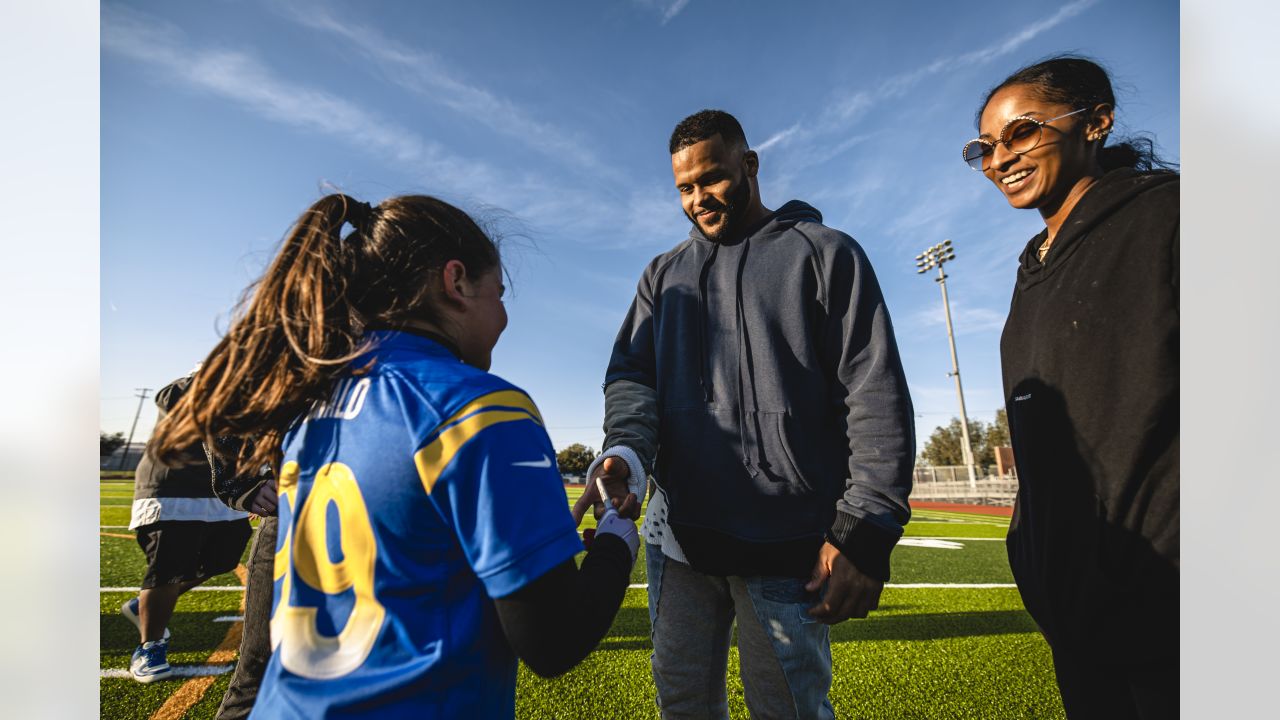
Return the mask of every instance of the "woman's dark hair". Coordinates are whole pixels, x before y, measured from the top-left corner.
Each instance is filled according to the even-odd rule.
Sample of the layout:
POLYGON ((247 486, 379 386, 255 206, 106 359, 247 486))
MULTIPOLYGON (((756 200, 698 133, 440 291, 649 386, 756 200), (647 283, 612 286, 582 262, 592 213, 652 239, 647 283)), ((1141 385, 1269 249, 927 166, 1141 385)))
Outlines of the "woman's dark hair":
MULTIPOLYGON (((982 112, 995 94, 1005 88, 1013 86, 1028 86, 1041 100, 1068 105, 1073 108, 1090 107, 1105 103, 1115 107, 1116 102, 1109 76, 1104 68, 1090 59, 1071 55, 1060 55, 1031 64, 1016 71, 986 94, 975 116, 975 125, 979 125, 982 112)), ((1167 161, 1156 154, 1153 140, 1149 137, 1137 135, 1103 146, 1099 152, 1099 161, 1104 171, 1120 168, 1131 168, 1143 171, 1176 169, 1176 164, 1167 161)))
POLYGON ((407 319, 435 320, 432 297, 437 285, 426 280, 451 260, 460 260, 471 278, 501 266, 497 246, 466 213, 434 197, 413 195, 391 198, 374 207, 342 194, 330 194, 311 205, 293 225, 264 275, 247 289, 229 331, 206 358, 185 395, 156 428, 152 442, 154 457, 166 463, 200 440, 212 449, 218 437, 251 438, 236 460, 240 468, 279 467, 281 441, 291 424, 326 394, 351 362, 370 348, 363 334, 370 325, 395 325, 407 319), (345 236, 340 235, 345 223, 355 228, 345 236))

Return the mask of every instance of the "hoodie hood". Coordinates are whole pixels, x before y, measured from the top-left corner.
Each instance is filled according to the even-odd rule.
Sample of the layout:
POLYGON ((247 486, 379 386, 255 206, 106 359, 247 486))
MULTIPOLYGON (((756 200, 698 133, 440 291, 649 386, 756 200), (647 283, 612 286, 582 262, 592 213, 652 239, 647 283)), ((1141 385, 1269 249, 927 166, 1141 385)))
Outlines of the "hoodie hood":
MULTIPOLYGON (((787 202, 755 225, 748 227, 741 237, 732 239, 731 243, 736 243, 756 235, 767 234, 783 231, 800 222, 810 222, 821 223, 822 215, 817 209, 802 201, 792 200, 787 202)), ((706 237, 696 223, 691 223, 692 226, 688 237, 693 240, 708 242, 715 242, 706 237)))
POLYGON ((1135 198, 1154 189, 1179 180, 1180 176, 1172 172, 1141 172, 1128 168, 1121 168, 1107 172, 1089 189, 1072 210, 1061 228, 1044 263, 1039 262, 1037 250, 1047 237, 1047 228, 1032 238, 1019 257, 1018 286, 1024 288, 1036 284, 1053 273, 1055 269, 1063 264, 1089 232, 1135 198))

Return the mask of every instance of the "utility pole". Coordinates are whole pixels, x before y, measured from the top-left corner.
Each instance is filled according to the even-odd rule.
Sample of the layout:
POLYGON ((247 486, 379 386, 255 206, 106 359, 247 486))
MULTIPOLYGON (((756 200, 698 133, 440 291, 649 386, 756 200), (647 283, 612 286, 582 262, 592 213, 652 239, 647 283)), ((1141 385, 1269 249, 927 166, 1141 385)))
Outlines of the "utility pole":
POLYGON ((943 269, 944 263, 955 259, 954 249, 950 239, 931 247, 916 257, 917 273, 921 274, 936 267, 939 275, 935 280, 941 287, 953 371, 949 375, 954 377, 959 401, 963 444, 962 449, 971 489, 976 489, 976 474, 970 440, 969 427, 962 386, 946 285, 945 281, 947 277, 943 269))
POLYGON ((127 440, 122 452, 122 457, 116 470, 123 470, 142 408, 148 392, 152 389, 149 388, 134 389, 139 391, 139 405, 127 440))

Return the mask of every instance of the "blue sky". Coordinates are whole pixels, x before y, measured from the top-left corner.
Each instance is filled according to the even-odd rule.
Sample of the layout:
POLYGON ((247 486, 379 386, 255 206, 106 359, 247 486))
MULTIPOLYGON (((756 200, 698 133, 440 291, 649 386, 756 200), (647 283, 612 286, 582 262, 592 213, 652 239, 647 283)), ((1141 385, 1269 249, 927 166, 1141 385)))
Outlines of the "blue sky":
MULTIPOLYGON (((259 275, 293 218, 323 193, 337 189, 367 200, 420 191, 441 196, 486 220, 503 233, 514 293, 507 302, 511 323, 495 351, 493 371, 527 389, 540 406, 557 449, 576 441, 600 448, 603 374, 613 339, 645 264, 688 233, 672 182, 666 142, 673 124, 693 111, 714 106, 737 115, 761 158, 761 198, 772 209, 793 198, 805 200, 861 243, 876 268, 893 319, 917 413, 918 442, 958 413, 937 284, 915 273, 913 256, 948 237, 958 247, 948 282, 970 417, 989 421, 1001 403, 998 344, 1020 249, 1042 226, 1038 213, 1012 210, 993 187, 959 160, 981 94, 1021 64, 1061 51, 1081 52, 1107 64, 1118 84, 1119 132, 1148 131, 1168 158, 1179 159, 1179 5, 1168 0, 995 3, 712 2, 708 0, 516 3, 319 3, 218 1, 205 3, 104 2, 101 20, 101 428, 128 432, 137 404, 135 387, 157 388, 183 374, 216 343, 242 290, 259 275)), ((145 438, 156 418, 148 400, 135 439, 145 438)))

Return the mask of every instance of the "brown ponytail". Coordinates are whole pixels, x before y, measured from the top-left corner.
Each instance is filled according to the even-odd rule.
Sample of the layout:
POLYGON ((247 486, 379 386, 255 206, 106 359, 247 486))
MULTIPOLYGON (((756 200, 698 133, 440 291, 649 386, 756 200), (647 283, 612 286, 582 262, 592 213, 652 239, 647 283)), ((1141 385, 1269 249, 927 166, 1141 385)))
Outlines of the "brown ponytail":
POLYGON ((215 437, 247 438, 236 461, 241 468, 280 467, 282 438, 292 424, 317 401, 324 399, 351 361, 370 348, 363 332, 370 323, 392 324, 409 318, 432 320, 431 285, 425 280, 452 258, 462 261, 471 277, 499 266, 497 247, 465 213, 437 199, 424 196, 404 196, 385 201, 375 208, 340 193, 317 200, 294 224, 262 278, 248 289, 230 329, 202 364, 185 396, 157 426, 152 440, 153 454, 162 462, 174 462, 185 448, 201 441, 216 449, 215 437), (344 238, 340 232, 345 223, 356 228, 344 238))

